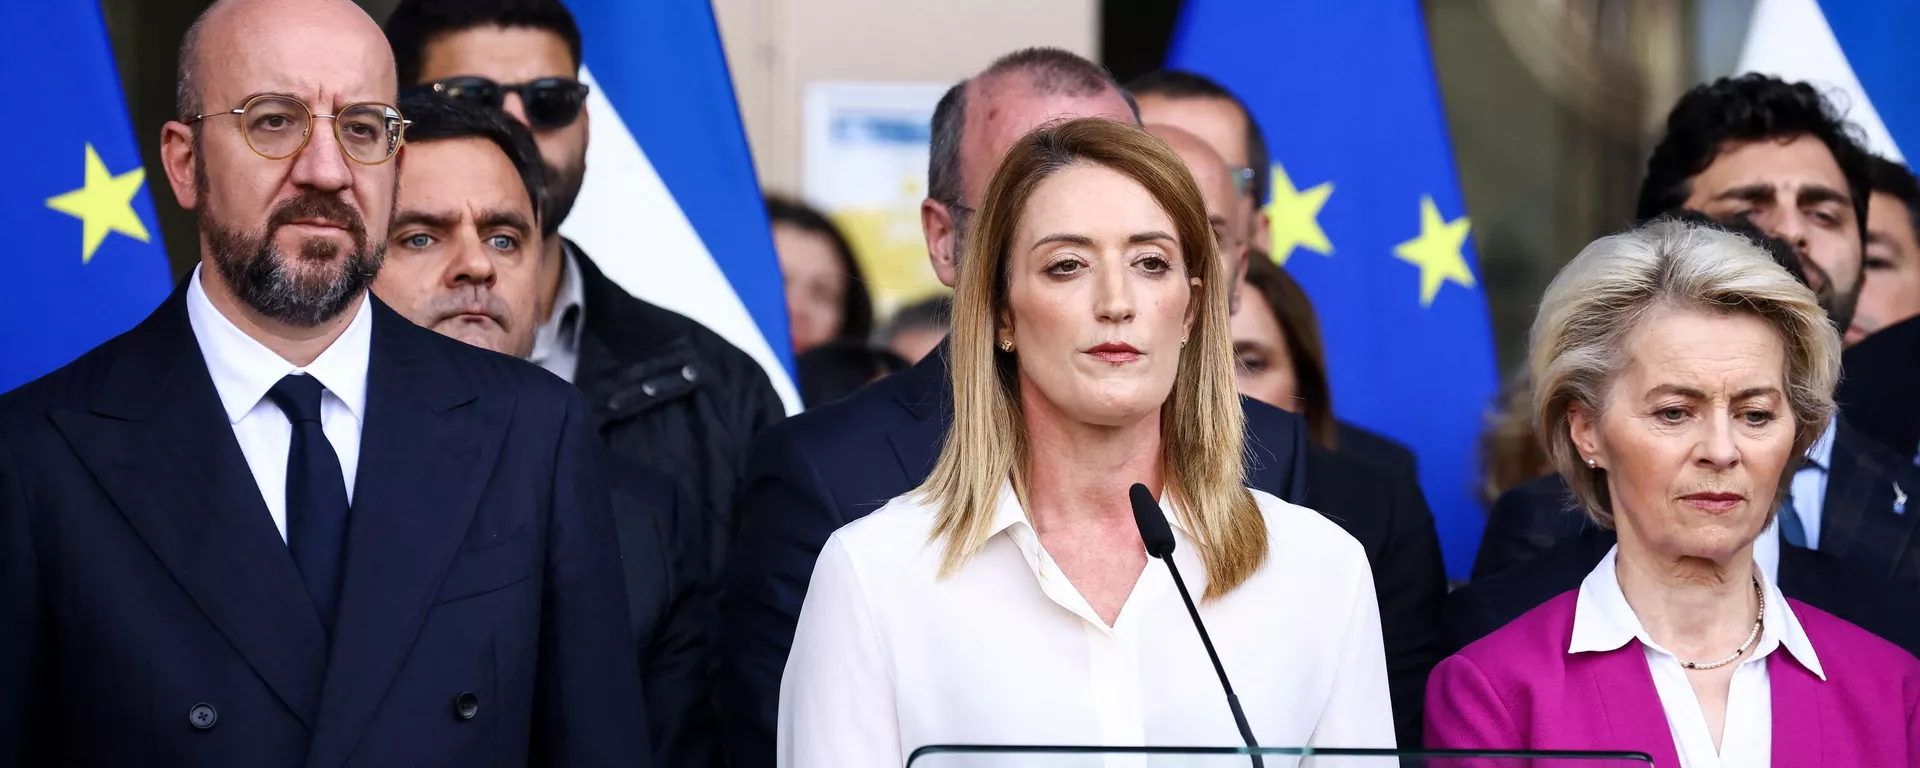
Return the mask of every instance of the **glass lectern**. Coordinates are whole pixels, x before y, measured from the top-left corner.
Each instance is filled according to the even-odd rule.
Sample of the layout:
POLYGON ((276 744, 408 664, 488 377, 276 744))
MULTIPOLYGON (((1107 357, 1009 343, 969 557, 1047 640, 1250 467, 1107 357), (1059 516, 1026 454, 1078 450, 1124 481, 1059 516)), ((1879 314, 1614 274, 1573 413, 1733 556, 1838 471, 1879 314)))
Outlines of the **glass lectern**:
POLYGON ((1184 747, 1124 747, 931 745, 913 751, 907 768, 1181 768, 1233 768, 1255 765, 1265 768, 1293 768, 1300 765, 1315 768, 1650 768, 1654 763, 1648 755, 1629 752, 1564 752, 1395 750, 1367 749, 1184 747))

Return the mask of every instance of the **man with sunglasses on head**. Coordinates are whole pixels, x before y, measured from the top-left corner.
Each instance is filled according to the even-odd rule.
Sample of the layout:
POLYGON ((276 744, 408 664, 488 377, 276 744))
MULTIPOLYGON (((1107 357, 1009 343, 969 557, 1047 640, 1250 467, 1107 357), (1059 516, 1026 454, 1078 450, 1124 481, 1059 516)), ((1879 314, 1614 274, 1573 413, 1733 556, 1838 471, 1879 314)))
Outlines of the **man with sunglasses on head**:
POLYGON ((391 54, 376 24, 348 0, 222 0, 199 17, 181 42, 177 117, 160 136, 164 174, 181 206, 199 217, 201 261, 173 295, 141 324, 58 371, 0 397, 0 765, 646 765, 645 712, 627 628, 616 537, 590 413, 579 395, 531 365, 422 330, 367 293, 384 260, 405 131, 391 54))
POLYGON ((636 298, 607 278, 582 249, 557 234, 580 190, 584 176, 590 114, 583 107, 589 86, 580 83, 581 37, 576 22, 560 0, 403 0, 385 23, 403 85, 502 110, 530 127, 550 171, 551 194, 545 214, 536 317, 542 318, 530 360, 575 385, 587 396, 602 436, 617 454, 681 480, 708 514, 710 544, 704 569, 718 569, 730 543, 732 500, 752 437, 784 416, 784 409, 764 372, 752 358, 693 320, 636 298))

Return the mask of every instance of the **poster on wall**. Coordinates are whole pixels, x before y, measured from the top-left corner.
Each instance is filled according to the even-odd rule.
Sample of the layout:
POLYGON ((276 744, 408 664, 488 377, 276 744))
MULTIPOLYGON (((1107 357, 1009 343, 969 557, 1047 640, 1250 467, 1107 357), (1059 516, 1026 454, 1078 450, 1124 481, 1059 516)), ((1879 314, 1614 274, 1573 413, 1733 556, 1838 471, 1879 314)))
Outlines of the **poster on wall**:
POLYGON ((920 205, 925 195, 932 111, 950 83, 927 83, 821 81, 806 88, 804 121, 803 192, 806 201, 825 212, 840 226, 852 244, 871 293, 877 316, 884 320, 902 306, 945 291, 930 269, 920 222, 920 205))

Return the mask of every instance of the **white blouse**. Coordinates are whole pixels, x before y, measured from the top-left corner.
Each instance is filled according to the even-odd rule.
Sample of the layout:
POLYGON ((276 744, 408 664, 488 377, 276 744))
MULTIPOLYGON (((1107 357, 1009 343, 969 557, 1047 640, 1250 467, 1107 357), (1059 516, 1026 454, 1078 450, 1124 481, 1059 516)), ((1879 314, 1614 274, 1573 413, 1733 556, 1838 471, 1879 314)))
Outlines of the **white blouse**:
MULTIPOLYGON (((1214 671, 1164 563, 1151 558, 1111 628, 1101 620, 1043 548, 1009 484, 1001 490, 990 540, 961 570, 940 579, 941 544, 928 542, 935 510, 905 496, 832 535, 814 570, 781 686, 777 764, 784 768, 901 767, 916 748, 932 744, 1242 746, 1214 671)), ((1355 539, 1317 513, 1254 490, 1270 534, 1266 564, 1232 593, 1199 607, 1260 745, 1392 748, 1394 738, 1378 608, 1365 553, 1355 539)), ((1196 600, 1209 583, 1195 543, 1163 503, 1178 542, 1174 556, 1196 600)))
MULTIPOLYGON (((1682 768, 1763 768, 1771 764, 1771 696, 1767 657, 1781 648, 1820 679, 1826 679, 1809 639, 1765 567, 1754 568, 1763 592, 1764 622, 1755 650, 1738 664, 1731 681, 1720 748, 1716 750, 1702 709, 1678 657, 1652 641, 1627 602, 1617 579, 1617 545, 1584 580, 1576 601, 1574 627, 1569 653, 1614 651, 1637 639, 1642 646, 1682 768)), ((1688 659, 1703 662, 1713 659, 1688 659)))

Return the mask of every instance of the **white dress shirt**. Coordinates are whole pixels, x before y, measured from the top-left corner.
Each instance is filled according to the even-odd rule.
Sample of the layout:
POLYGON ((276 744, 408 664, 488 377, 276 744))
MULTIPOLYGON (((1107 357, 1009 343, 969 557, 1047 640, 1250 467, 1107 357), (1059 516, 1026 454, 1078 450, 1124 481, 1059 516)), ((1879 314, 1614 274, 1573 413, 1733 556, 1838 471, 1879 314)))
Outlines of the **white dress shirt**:
MULTIPOLYGON (((834 533, 817 560, 779 692, 778 767, 898 768, 916 748, 931 744, 1011 744, 1241 746, 1241 740, 1206 652, 1163 562, 1151 558, 1111 627, 1104 623, 1045 551, 1009 484, 1002 487, 989 541, 962 569, 941 578, 942 543, 928 543, 935 510, 906 496, 834 533)), ((1235 591, 1199 606, 1257 740, 1264 746, 1393 747, 1394 735, 1378 609, 1367 560, 1359 543, 1323 516, 1255 490, 1268 529, 1269 555, 1264 565, 1235 591)), ((1209 582, 1195 542, 1164 505, 1178 543, 1173 556, 1197 601, 1209 582)))
MULTIPOLYGON (((1771 764, 1772 711, 1767 657, 1781 648, 1821 680, 1826 679, 1810 641, 1769 574, 1756 567, 1764 597, 1764 625, 1755 650, 1736 667, 1728 696, 1720 749, 1715 748, 1702 709, 1678 658, 1650 638, 1627 602, 1620 587, 1616 569, 1617 545, 1584 580, 1577 598, 1570 653, 1615 651, 1636 638, 1642 647, 1683 768, 1763 768, 1771 764)), ((1696 662, 1710 662, 1718 659, 1687 659, 1696 662)))
POLYGON ((584 288, 580 273, 580 268, 572 246, 563 241, 563 259, 561 281, 549 317, 537 328, 533 347, 527 359, 572 384, 578 368, 581 334, 584 323, 584 288))
POLYGON ((187 307, 191 327, 236 438, 283 542, 286 536, 286 477, 292 426, 285 413, 266 396, 271 387, 288 374, 299 373, 316 377, 324 387, 321 402, 322 429, 339 459, 349 504, 353 497, 362 424, 365 415, 367 378, 371 342, 371 303, 363 299, 358 310, 341 335, 308 366, 298 368, 238 328, 211 303, 201 283, 200 268, 196 267, 188 288, 187 307))

